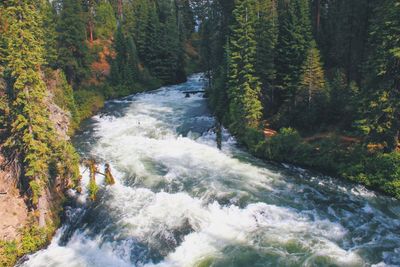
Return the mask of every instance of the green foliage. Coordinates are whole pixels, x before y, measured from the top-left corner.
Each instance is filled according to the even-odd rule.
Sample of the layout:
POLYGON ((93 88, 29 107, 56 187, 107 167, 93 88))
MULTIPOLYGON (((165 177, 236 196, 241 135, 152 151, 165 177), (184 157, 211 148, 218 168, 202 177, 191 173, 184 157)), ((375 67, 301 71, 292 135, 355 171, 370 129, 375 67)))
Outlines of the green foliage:
POLYGON ((55 229, 54 224, 46 228, 39 228, 31 217, 31 224, 21 229, 20 233, 22 237, 21 240, 9 241, 0 241, 0 266, 8 267, 14 266, 16 262, 21 256, 34 252, 43 247, 47 244, 51 236, 55 229))
POLYGON ((142 80, 142 78, 138 68, 139 62, 136 46, 131 36, 124 37, 123 28, 119 26, 115 36, 115 40, 114 44, 116 52, 116 57, 111 62, 111 68, 110 81, 111 85, 115 86, 116 90, 114 90, 116 95, 126 95, 135 92, 134 88, 136 83, 142 80))
POLYGON ((372 21, 370 28, 369 47, 371 51, 366 67, 367 77, 363 90, 363 94, 365 98, 363 113, 365 116, 363 123, 364 127, 367 131, 369 139, 375 142, 383 143, 387 153, 396 150, 399 143, 400 125, 400 70, 399 66, 400 58, 400 4, 394 1, 384 0, 376 9, 376 16, 372 21))
MULTIPOLYGON (((41 14, 35 5, 27 3, 29 1, 8 1, 5 10, 5 15, 9 23, 9 27, 4 37, 5 37, 7 48, 7 54, 5 60, 9 73, 8 79, 11 83, 12 90, 11 99, 12 103, 10 108, 11 116, 10 135, 6 143, 6 147, 18 154, 22 157, 24 174, 25 178, 22 183, 25 188, 30 188, 31 185, 39 184, 47 180, 48 170, 48 163, 52 153, 50 147, 52 142, 54 142, 54 130, 49 118, 49 114, 45 105, 46 87, 42 79, 41 73, 38 67, 45 62, 43 57, 44 50, 42 24, 42 19, 41 14)), ((34 201, 36 200, 35 190, 31 190, 31 196, 34 201)))
POLYGON ((40 180, 33 180, 29 182, 29 186, 31 191, 31 198, 32 204, 36 206, 37 205, 41 194, 43 189, 43 187, 40 180))
POLYGON ((75 102, 77 106, 78 114, 79 118, 82 120, 86 119, 90 117, 97 111, 104 106, 104 99, 103 95, 99 92, 94 90, 86 90, 82 89, 74 92, 74 96, 75 102))
POLYGON ((39 8, 42 14, 43 20, 44 41, 45 45, 45 49, 44 57, 46 62, 49 66, 54 67, 57 65, 57 36, 56 29, 57 19, 57 15, 52 5, 49 1, 44 0, 40 0, 39 3, 40 3, 39 8))
POLYGON ((281 90, 279 101, 284 101, 290 114, 293 111, 296 105, 296 100, 300 81, 302 73, 302 67, 306 59, 311 41, 312 41, 310 16, 309 11, 309 0, 295 0, 290 2, 284 1, 280 1, 279 10, 279 34, 277 48, 276 69, 277 67, 277 83, 281 90))
POLYGON ((109 1, 103 0, 96 6, 95 17, 94 16, 95 22, 94 21, 95 26, 95 37, 97 38, 104 39, 108 39, 112 37, 117 28, 117 23, 114 11, 109 1))
POLYGON ((255 23, 256 40, 257 44, 255 69, 258 77, 259 77, 262 85, 262 90, 265 100, 264 104, 267 112, 272 112, 275 98, 275 88, 276 70, 275 66, 276 54, 276 48, 278 37, 278 20, 277 5, 276 1, 271 1, 257 0, 255 6, 255 11, 257 15, 257 19, 255 23))
MULTIPOLYGON (((327 69, 343 69, 348 84, 352 81, 359 83, 362 77, 362 66, 365 60, 367 39, 368 33, 368 28, 371 18, 377 17, 372 11, 374 5, 381 5, 381 1, 358 0, 350 1, 336 1, 320 0, 320 26, 316 38, 319 44, 324 60, 327 69)), ((315 22, 318 19, 314 17, 315 22)))
POLYGON ((343 70, 335 69, 330 80, 329 85, 329 112, 328 123, 330 123, 338 126, 339 129, 350 129, 353 123, 357 119, 358 105, 359 89, 354 82, 348 85, 346 77, 343 70))
POLYGON ((10 266, 14 266, 17 260, 18 256, 18 252, 17 243, 14 241, 1 241, 0 239, 0 266, 4 266, 5 267, 10 266))
POLYGON ((365 154, 361 157, 357 159, 353 159, 353 162, 342 169, 342 175, 347 178, 354 181, 363 183, 369 187, 376 188, 386 192, 395 197, 400 198, 400 152, 393 152, 391 153, 387 153, 365 154))
POLYGON ((75 84, 76 85, 82 82, 88 74, 89 69, 88 68, 89 63, 88 56, 89 51, 86 42, 86 24, 81 2, 74 0, 62 0, 61 3, 62 9, 61 9, 57 26, 58 42, 58 63, 65 73, 69 84, 75 84))
MULTIPOLYGON (((6 84, 4 80, 3 80, 0 75, 0 130, 6 130, 8 127, 9 104, 8 102, 9 102, 6 92, 6 84)), ((1 133, 0 135, 0 141, 2 138, 1 133)))
POLYGON ((93 202, 96 198, 96 196, 99 190, 99 187, 94 179, 91 179, 89 183, 87 188, 89 196, 89 197, 93 202))
POLYGON ((301 143, 301 138, 298 132, 291 128, 282 128, 279 133, 279 134, 273 137, 269 140, 267 144, 266 151, 267 158, 279 161, 293 162, 297 157, 297 150, 301 143))
POLYGON ((48 228, 40 228, 36 225, 32 225, 25 228, 21 231, 22 237, 19 250, 20 255, 22 255, 33 252, 42 247, 48 242, 49 237, 49 233, 53 231, 52 227, 48 228))
POLYGON ((255 64, 256 46, 254 26, 254 14, 251 7, 254 2, 250 0, 246 0, 237 4, 233 13, 234 17, 234 21, 232 25, 232 31, 227 48, 228 76, 228 83, 229 87, 228 91, 229 103, 229 118, 230 128, 237 134, 244 134, 246 128, 258 128, 262 113, 262 106, 259 98, 261 89, 259 79, 256 75, 254 66, 255 64))
POLYGON ((54 77, 54 79, 58 79, 59 83, 53 91, 54 97, 53 97, 55 104, 71 114, 70 134, 74 132, 73 131, 79 127, 80 120, 79 113, 74 97, 74 93, 72 87, 69 85, 63 72, 55 73, 59 77, 54 77))
POLYGON ((70 142, 64 141, 59 141, 55 149, 55 155, 53 159, 53 165, 55 166, 55 170, 54 176, 62 177, 65 184, 65 188, 76 188, 79 184, 79 178, 80 174, 79 167, 79 162, 80 158, 74 147, 70 142))

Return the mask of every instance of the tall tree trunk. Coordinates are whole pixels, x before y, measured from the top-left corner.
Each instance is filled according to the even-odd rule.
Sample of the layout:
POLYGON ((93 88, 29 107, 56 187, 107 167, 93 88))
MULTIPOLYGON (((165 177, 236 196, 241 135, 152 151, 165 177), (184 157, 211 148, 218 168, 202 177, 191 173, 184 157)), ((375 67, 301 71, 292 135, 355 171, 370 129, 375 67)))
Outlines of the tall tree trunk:
POLYGON ((91 21, 89 21, 89 32, 90 42, 92 45, 93 41, 93 27, 94 29, 93 25, 93 22, 91 21))
POLYGON ((118 16, 121 24, 123 17, 123 5, 122 0, 118 0, 118 16))

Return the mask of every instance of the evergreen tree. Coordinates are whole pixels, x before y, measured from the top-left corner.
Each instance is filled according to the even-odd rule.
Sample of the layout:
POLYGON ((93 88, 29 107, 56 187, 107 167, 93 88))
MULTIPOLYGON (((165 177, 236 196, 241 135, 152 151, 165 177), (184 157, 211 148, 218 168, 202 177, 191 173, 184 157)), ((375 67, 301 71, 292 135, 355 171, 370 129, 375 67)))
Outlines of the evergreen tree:
POLYGON ((63 69, 70 84, 78 84, 84 80, 88 73, 88 53, 89 51, 86 42, 86 25, 82 8, 82 5, 80 1, 72 0, 61 0, 62 8, 60 12, 60 16, 57 27, 58 37, 58 59, 60 67, 63 69))
POLYGON ((126 39, 127 45, 127 54, 128 58, 127 62, 127 66, 129 70, 128 73, 129 77, 131 77, 131 82, 129 83, 133 84, 134 80, 139 80, 140 73, 138 67, 139 63, 138 54, 135 42, 131 36, 127 36, 129 37, 126 39))
POLYGON ((299 98, 298 102, 305 102, 309 109, 313 103, 315 96, 323 93, 326 85, 324 71, 321 63, 319 50, 316 47, 315 41, 311 43, 306 60, 302 67, 302 74, 300 84, 300 89, 299 98))
POLYGON ((115 38, 114 47, 115 45, 116 56, 111 63, 111 71, 110 80, 113 85, 119 86, 123 86, 126 88, 132 88, 135 82, 139 77, 138 63, 138 58, 135 44, 132 37, 125 37, 121 26, 119 26, 116 33, 115 38))
POLYGON ((256 4, 256 11, 257 19, 255 24, 257 48, 255 68, 262 84, 263 93, 268 102, 267 107, 271 112, 273 107, 269 107, 274 103, 274 82, 276 78, 275 61, 275 49, 278 37, 277 4, 275 0, 271 1, 258 0, 256 4))
POLYGON ((51 154, 50 144, 54 139, 52 126, 49 119, 49 113, 44 103, 46 95, 46 88, 42 78, 40 66, 44 64, 44 34, 42 29, 43 21, 37 6, 28 0, 9 0, 5 7, 5 16, 8 22, 8 28, 5 34, 7 52, 5 59, 9 73, 8 79, 11 83, 12 91, 10 97, 12 101, 11 110, 11 134, 6 143, 11 153, 19 155, 23 161, 24 176, 28 179, 22 179, 22 189, 28 189, 33 205, 37 205, 43 188, 47 182, 48 172, 48 165, 51 154))
POLYGON ((349 85, 344 71, 340 69, 335 69, 333 72, 329 87, 329 101, 330 99, 329 115, 327 118, 327 122, 333 125, 337 125, 340 129, 350 129, 352 125, 356 119, 358 107, 359 103, 357 103, 358 99, 358 89, 354 82, 349 85))
POLYGON ((370 140, 384 144, 386 152, 392 151, 396 149, 399 141, 400 121, 400 27, 400 4, 394 1, 389 0, 385 0, 377 7, 375 15, 371 25, 370 32, 369 46, 371 51, 366 70, 367 74, 364 91, 365 100, 362 102, 366 103, 363 113, 364 118, 363 122, 364 128, 369 135, 370 140))
POLYGON ((107 1, 106 0, 102 0, 96 7, 95 12, 94 23, 95 27, 94 29, 95 37, 98 38, 104 39, 108 39, 112 37, 117 28, 117 23, 113 8, 111 4, 107 1))
MULTIPOLYGON (((125 22, 126 28, 129 33, 133 33, 134 39, 137 46, 138 52, 141 58, 146 61, 146 37, 148 33, 147 29, 150 25, 147 24, 149 23, 150 8, 153 13, 155 9, 154 3, 150 2, 150 4, 148 0, 138 0, 127 6, 127 12, 125 22)), ((154 20, 153 23, 157 23, 154 20)))
POLYGON ((111 66, 111 71, 110 78, 113 85, 120 85, 124 83, 125 73, 126 69, 125 67, 127 63, 127 50, 125 38, 122 30, 122 26, 119 26, 115 34, 114 41, 114 45, 116 53, 115 59, 113 59, 111 66))
POLYGON ((372 16, 373 5, 378 5, 379 1, 361 0, 346 1, 344 0, 320 0, 320 25, 318 33, 318 43, 325 61, 327 70, 334 69, 343 69, 349 86, 351 81, 356 81, 359 85, 362 78, 361 73, 362 65, 366 57, 366 45, 368 38, 368 29, 370 20, 372 16))
POLYGON ((253 12, 254 8, 254 1, 250 0, 245 0, 237 3, 233 13, 234 20, 232 26, 232 31, 227 49, 228 63, 228 79, 229 89, 228 93, 229 99, 229 120, 232 129, 236 134, 243 135, 247 128, 258 128, 262 114, 262 106, 259 99, 260 91, 260 84, 259 79, 255 74, 255 64, 256 46, 254 24, 255 17, 253 12))
POLYGON ((54 8, 50 2, 46 0, 42 0, 37 2, 41 4, 37 7, 41 9, 43 19, 44 41, 46 45, 45 46, 46 52, 45 50, 44 56, 47 64, 52 67, 56 67, 57 63, 57 35, 56 30, 57 16, 56 12, 54 8))
POLYGON ((172 84, 176 82, 177 78, 177 73, 179 66, 179 54, 183 51, 179 50, 182 49, 180 41, 178 28, 177 22, 177 18, 175 6, 172 1, 163 0, 160 4, 160 12, 161 10, 160 19, 161 24, 160 37, 160 43, 163 44, 159 49, 159 52, 157 56, 159 61, 160 61, 157 65, 153 67, 153 71, 154 75, 167 84, 172 84))
POLYGON ((301 68, 306 58, 308 49, 312 39, 311 32, 311 24, 309 14, 309 4, 308 0, 294 0, 292 1, 280 1, 279 6, 279 35, 277 49, 278 54, 276 59, 277 75, 277 82, 280 87, 282 92, 280 101, 287 101, 288 105, 289 111, 293 111, 296 106, 297 90, 298 90, 301 74, 301 68))
POLYGON ((144 43, 145 45, 142 53, 140 46, 141 41, 138 40, 138 44, 139 54, 141 58, 149 69, 152 71, 160 64, 160 59, 158 55, 162 46, 160 34, 160 24, 156 8, 154 4, 149 6, 149 14, 147 18, 146 27, 145 41, 144 43))

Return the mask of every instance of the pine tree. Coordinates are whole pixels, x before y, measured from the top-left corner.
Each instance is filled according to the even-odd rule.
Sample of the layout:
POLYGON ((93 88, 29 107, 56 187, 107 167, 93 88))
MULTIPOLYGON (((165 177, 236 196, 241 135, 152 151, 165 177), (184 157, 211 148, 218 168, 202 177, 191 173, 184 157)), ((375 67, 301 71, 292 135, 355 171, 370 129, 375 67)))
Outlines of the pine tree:
POLYGON ((138 58, 137 53, 136 46, 131 36, 125 37, 123 31, 122 26, 119 26, 115 35, 114 48, 115 46, 116 55, 115 59, 112 60, 111 65, 111 71, 110 80, 113 85, 118 86, 122 86, 131 90, 135 82, 139 80, 138 58))
MULTIPOLYGON (((318 43, 325 61, 327 70, 334 69, 343 69, 349 86, 351 81, 356 81, 359 85, 362 78, 361 72, 363 63, 367 53, 365 45, 368 39, 368 29, 372 16, 373 6, 380 5, 378 1, 362 0, 342 1, 321 0, 319 13, 320 15, 320 25, 318 33, 318 43)), ((317 20, 317 16, 314 18, 317 20)))
POLYGON ((139 54, 141 58, 149 69, 153 72, 160 62, 161 61, 159 55, 161 47, 161 41, 160 24, 159 19, 157 14, 157 10, 155 5, 149 5, 149 14, 147 18, 146 25, 146 30, 144 46, 143 52, 139 51, 141 50, 140 45, 141 41, 138 40, 138 44, 139 54))
POLYGON ((153 68, 154 75, 164 82, 166 84, 172 84, 176 82, 177 77, 177 73, 179 66, 179 55, 181 47, 177 22, 176 17, 177 19, 175 6, 172 1, 162 0, 161 3, 160 11, 162 11, 160 18, 161 25, 160 34, 160 43, 163 44, 159 49, 158 59, 161 61, 153 68))
POLYGON ((146 60, 146 43, 147 29, 149 21, 150 9, 155 8, 153 3, 146 0, 138 0, 127 6, 126 10, 126 14, 124 24, 126 28, 127 32, 132 33, 136 44, 137 44, 138 53, 143 60, 146 60))
POLYGON ((254 8, 254 1, 250 0, 245 0, 237 3, 233 12, 234 20, 232 25, 231 34, 227 48, 228 64, 228 79, 229 89, 228 93, 229 99, 229 119, 232 129, 236 134, 243 135, 247 128, 258 128, 262 114, 262 106, 259 99, 260 91, 260 84, 259 79, 255 74, 255 64, 256 46, 254 25, 255 16, 253 12, 254 8))
POLYGON ((326 84, 324 71, 322 65, 320 58, 320 54, 315 42, 312 42, 308 51, 306 60, 302 67, 302 74, 300 82, 300 91, 299 95, 300 99, 299 98, 298 102, 305 102, 309 109, 315 100, 314 101, 314 96, 322 94, 325 89, 326 84))
POLYGON ((301 68, 306 58, 308 49, 312 39, 311 32, 311 25, 309 13, 309 4, 308 0, 301 0, 285 1, 283 0, 279 2, 279 35, 277 47, 278 54, 276 59, 277 75, 277 82, 281 89, 281 101, 286 101, 288 104, 289 111, 294 109, 296 105, 297 89, 298 90, 301 74, 301 68))
POLYGON ((367 77, 364 90, 364 103, 366 103, 363 113, 363 125, 371 140, 376 142, 383 143, 387 152, 394 151, 397 147, 399 142, 400 122, 400 22, 400 4, 394 1, 389 0, 385 0, 377 7, 375 15, 371 25, 370 32, 369 45, 371 53, 367 65, 366 72, 367 77))
POLYGON ((42 78, 40 66, 44 64, 44 34, 42 29, 43 21, 40 12, 35 4, 27 0, 9 0, 5 6, 5 15, 9 26, 5 34, 7 53, 5 57, 5 61, 10 72, 8 79, 11 83, 12 90, 11 97, 12 102, 11 107, 11 134, 6 143, 10 152, 19 155, 23 161, 24 178, 22 182, 22 189, 28 189, 33 205, 37 205, 39 197, 42 193, 43 188, 47 182, 48 172, 48 165, 51 154, 50 144, 54 138, 54 131, 49 120, 49 114, 44 103, 46 95, 46 88, 42 78))
POLYGON ((127 47, 127 55, 128 57, 127 64, 129 71, 129 76, 131 80, 130 84, 133 84, 135 80, 138 81, 139 79, 140 74, 138 66, 139 64, 138 54, 135 42, 131 36, 126 37, 127 47))
POLYGON ((111 66, 111 70, 110 79, 112 84, 115 85, 122 85, 124 82, 126 68, 125 67, 127 63, 127 50, 125 38, 122 30, 122 26, 119 26, 115 34, 114 41, 114 45, 116 53, 115 59, 112 60, 111 66))
POLYGON ((60 16, 57 27, 58 37, 58 59, 60 67, 62 68, 66 75, 69 83, 76 85, 83 81, 87 75, 89 70, 88 67, 88 53, 89 51, 86 42, 86 25, 82 8, 81 2, 74 0, 61 0, 62 8, 60 12, 60 16))
POLYGON ((95 25, 94 32, 96 38, 106 39, 110 39, 113 35, 117 28, 117 23, 115 15, 112 6, 108 1, 102 0, 96 7, 95 11, 94 24, 95 25))
POLYGON ((275 49, 277 42, 278 35, 277 6, 276 0, 270 1, 258 0, 256 4, 256 10, 255 10, 257 18, 255 26, 257 47, 256 60, 255 68, 262 84, 263 94, 268 100, 268 104, 265 103, 270 111, 271 111, 274 100, 274 82, 276 77, 275 60, 275 56, 276 52, 275 49))
POLYGON ((43 26, 45 43, 45 47, 46 51, 45 51, 44 55, 47 65, 48 65, 54 68, 57 64, 57 39, 56 26, 57 16, 56 12, 54 8, 50 2, 46 0, 42 0, 37 2, 41 4, 37 7, 41 9, 43 20, 43 26))

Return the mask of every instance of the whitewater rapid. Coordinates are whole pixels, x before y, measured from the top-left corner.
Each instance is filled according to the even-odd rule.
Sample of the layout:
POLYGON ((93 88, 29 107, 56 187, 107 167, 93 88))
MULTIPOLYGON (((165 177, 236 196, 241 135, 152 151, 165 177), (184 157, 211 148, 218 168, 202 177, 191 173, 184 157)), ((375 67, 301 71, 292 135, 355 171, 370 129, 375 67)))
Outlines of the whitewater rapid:
MULTIPOLYGON (((353 185, 288 165, 268 164, 252 157, 241 148, 227 131, 223 130, 222 151, 217 148, 214 121, 201 94, 185 98, 184 90, 201 90, 205 84, 200 75, 193 75, 187 83, 161 88, 155 92, 137 94, 118 100, 108 102, 104 111, 87 122, 82 133, 77 136, 75 143, 83 157, 96 158, 98 162, 109 162, 117 181, 115 186, 102 186, 96 202, 92 203, 74 192, 70 192, 74 200, 66 207, 64 223, 48 247, 28 257, 20 266, 42 267, 121 266, 193 267, 222 266, 400 266, 400 202, 353 185)), ((88 183, 87 171, 83 182, 88 183)))

